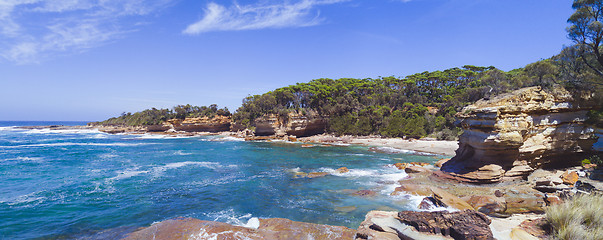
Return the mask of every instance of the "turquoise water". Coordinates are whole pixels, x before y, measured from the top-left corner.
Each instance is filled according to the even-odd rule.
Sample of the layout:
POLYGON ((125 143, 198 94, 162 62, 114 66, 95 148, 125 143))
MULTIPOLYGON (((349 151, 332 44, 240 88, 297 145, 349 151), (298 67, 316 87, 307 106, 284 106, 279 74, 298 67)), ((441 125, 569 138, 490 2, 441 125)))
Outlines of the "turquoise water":
POLYGON ((411 161, 435 162, 437 157, 408 154, 402 152, 388 153, 375 153, 362 146, 319 146, 305 149, 299 143, 269 142, 244 142, 233 138, 216 136, 179 138, 145 135, 111 135, 92 130, 23 130, 13 126, 62 124, 75 125, 83 123, 15 122, 0 122, 0 239, 49 239, 96 238, 107 232, 125 232, 160 221, 181 216, 243 225, 252 217, 266 218, 279 217, 300 221, 345 226, 356 229, 368 211, 375 209, 411 210, 418 200, 411 197, 394 197, 388 196, 396 185, 394 181, 407 175, 389 164, 411 161), (348 167, 351 172, 310 179, 294 179, 293 172, 332 171, 343 166, 348 167), (373 190, 378 194, 373 197, 354 196, 352 192, 365 189, 373 190))

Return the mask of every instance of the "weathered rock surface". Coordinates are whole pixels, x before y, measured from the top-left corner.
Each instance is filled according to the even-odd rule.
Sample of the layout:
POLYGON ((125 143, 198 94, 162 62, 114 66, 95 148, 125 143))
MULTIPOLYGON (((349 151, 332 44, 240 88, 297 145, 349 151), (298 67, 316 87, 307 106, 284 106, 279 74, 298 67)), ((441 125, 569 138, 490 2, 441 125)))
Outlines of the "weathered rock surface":
POLYGON ((456 212, 438 211, 440 212, 420 212, 406 211, 397 213, 393 212, 373 211, 369 212, 357 231, 356 239, 494 239, 491 231, 489 227, 490 219, 486 216, 478 212, 471 210, 456 212))
POLYGON ((490 100, 481 100, 472 105, 466 107, 457 116, 464 131, 459 140, 459 147, 456 152, 456 156, 442 165, 441 170, 453 174, 466 181, 477 183, 489 183, 496 182, 506 179, 523 178, 535 169, 547 166, 562 166, 577 165, 584 156, 591 151, 596 139, 593 128, 584 125, 587 111, 594 107, 594 103, 588 100, 589 96, 576 98, 564 89, 558 89, 553 92, 548 92, 537 87, 531 87, 518 90, 512 93, 499 96, 490 100))
POLYGON ((197 132, 218 132, 229 131, 231 126, 231 118, 226 116, 220 116, 218 115, 212 118, 207 117, 195 118, 175 119, 168 120, 168 121, 176 131, 197 132))
POLYGON ((163 221, 146 228, 144 228, 129 234, 125 239, 130 240, 156 239, 156 240, 201 239, 272 239, 277 240, 292 239, 353 239, 355 231, 346 227, 315 224, 311 223, 297 222, 286 219, 279 218, 259 219, 259 226, 252 228, 237 226, 219 222, 206 221, 190 218, 181 218, 163 221))
POLYGON ((327 121, 326 119, 316 113, 310 111, 305 114, 291 112, 285 117, 280 117, 274 114, 272 114, 255 119, 255 135, 260 136, 275 135, 279 136, 290 135, 298 137, 303 137, 323 133, 326 127, 327 121))
POLYGON ((506 210, 506 203, 505 199, 493 196, 479 195, 469 196, 466 202, 468 203, 476 210, 487 215, 493 216, 504 213, 506 210))
POLYGON ((401 186, 396 188, 392 195, 398 195, 402 193, 410 194, 414 195, 431 197, 433 200, 436 206, 449 207, 461 210, 473 210, 473 207, 468 203, 456 196, 451 194, 444 190, 436 187, 424 185, 408 184, 402 184, 401 186))

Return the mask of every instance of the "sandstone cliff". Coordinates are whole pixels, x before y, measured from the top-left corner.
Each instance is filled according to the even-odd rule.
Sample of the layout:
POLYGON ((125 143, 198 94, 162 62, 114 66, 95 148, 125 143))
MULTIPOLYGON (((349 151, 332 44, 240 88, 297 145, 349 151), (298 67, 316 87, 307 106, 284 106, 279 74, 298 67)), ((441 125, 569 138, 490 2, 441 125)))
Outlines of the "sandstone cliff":
POLYGON ((326 119, 313 112, 309 112, 305 114, 295 112, 291 112, 285 117, 280 117, 274 114, 261 117, 255 120, 255 135, 260 136, 276 135, 279 136, 290 135, 300 137, 308 136, 323 133, 326 127, 327 122, 326 119))
POLYGON ((178 131, 193 132, 216 132, 229 131, 231 124, 231 118, 226 116, 220 116, 218 115, 212 118, 206 117, 195 118, 175 119, 168 120, 169 124, 171 124, 174 130, 178 131))
POLYGON ((538 87, 531 87, 518 90, 508 94, 502 95, 490 100, 481 100, 472 105, 465 107, 457 116, 464 131, 459 140, 459 147, 456 151, 456 156, 442 166, 442 170, 470 182, 483 183, 496 182, 503 179, 524 177, 535 169, 548 166, 554 166, 558 167, 578 164, 591 150, 596 138, 593 128, 585 125, 586 113, 595 106, 595 102, 589 100, 592 95, 575 97, 564 89, 557 89, 553 91, 545 91, 538 87))

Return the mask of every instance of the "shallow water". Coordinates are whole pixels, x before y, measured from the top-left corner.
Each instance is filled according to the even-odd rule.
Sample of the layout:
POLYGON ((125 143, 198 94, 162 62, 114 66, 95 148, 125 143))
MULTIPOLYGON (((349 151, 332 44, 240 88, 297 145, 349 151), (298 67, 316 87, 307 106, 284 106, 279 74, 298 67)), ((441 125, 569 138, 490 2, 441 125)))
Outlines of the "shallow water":
POLYGON ((388 154, 370 152, 366 146, 322 146, 303 148, 298 144, 279 142, 246 142, 217 136, 176 138, 150 135, 111 135, 91 130, 23 130, 12 126, 61 124, 73 125, 82 123, 14 122, 0 122, 0 213, 0 239, 65 238, 83 238, 94 236, 105 230, 126 231, 164 220, 181 216, 243 225, 252 217, 268 218, 279 217, 293 220, 357 228, 367 212, 374 209, 390 209, 403 210, 414 209, 418 199, 406 196, 393 198, 389 195, 396 186, 395 181, 407 175, 388 164, 417 161, 432 162, 437 160, 437 156, 423 156, 400 152, 388 154), (326 171, 334 174, 312 179, 295 179, 292 174, 296 171, 310 172, 326 171), (353 196, 353 191, 369 189, 379 193, 374 197, 353 196), (342 166, 349 167, 350 173, 338 174, 334 170, 342 166))

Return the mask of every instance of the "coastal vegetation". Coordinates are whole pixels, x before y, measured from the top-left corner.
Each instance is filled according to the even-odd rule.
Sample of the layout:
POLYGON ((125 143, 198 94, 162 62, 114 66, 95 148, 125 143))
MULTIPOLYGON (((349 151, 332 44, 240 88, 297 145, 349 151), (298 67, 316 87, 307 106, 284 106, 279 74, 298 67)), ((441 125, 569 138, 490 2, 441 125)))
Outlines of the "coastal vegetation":
POLYGON ((202 117, 207 117, 212 118, 218 115, 221 116, 231 116, 230 111, 225 107, 220 109, 216 104, 212 104, 209 106, 195 106, 189 104, 185 105, 179 105, 175 106, 171 109, 159 109, 153 108, 134 113, 122 113, 121 116, 108 119, 104 121, 90 123, 93 125, 118 126, 134 126, 157 125, 171 119, 180 119, 202 117))
POLYGON ((553 234, 556 239, 570 240, 571 239, 603 239, 603 195, 592 194, 590 195, 579 195, 560 204, 551 206, 546 209, 546 220, 550 223, 553 230, 553 234))
MULTIPOLYGON (((339 135, 378 135, 390 137, 410 137, 415 138, 430 136, 440 139, 455 139, 461 130, 455 126, 455 115, 461 108, 478 100, 525 87, 540 86, 545 89, 552 89, 556 84, 575 91, 601 89, 601 77, 584 61, 577 46, 571 46, 563 49, 561 53, 553 57, 532 63, 524 67, 506 72, 492 66, 484 67, 468 65, 458 68, 453 68, 440 71, 424 72, 402 77, 386 77, 358 79, 349 78, 335 79, 318 79, 281 88, 259 95, 247 96, 242 105, 233 116, 234 121, 252 128, 255 119, 266 114, 273 114, 285 118, 292 111, 304 113, 310 111, 315 111, 329 119, 327 132, 339 135)), ((592 122, 601 122, 601 109, 591 112, 592 122)))

